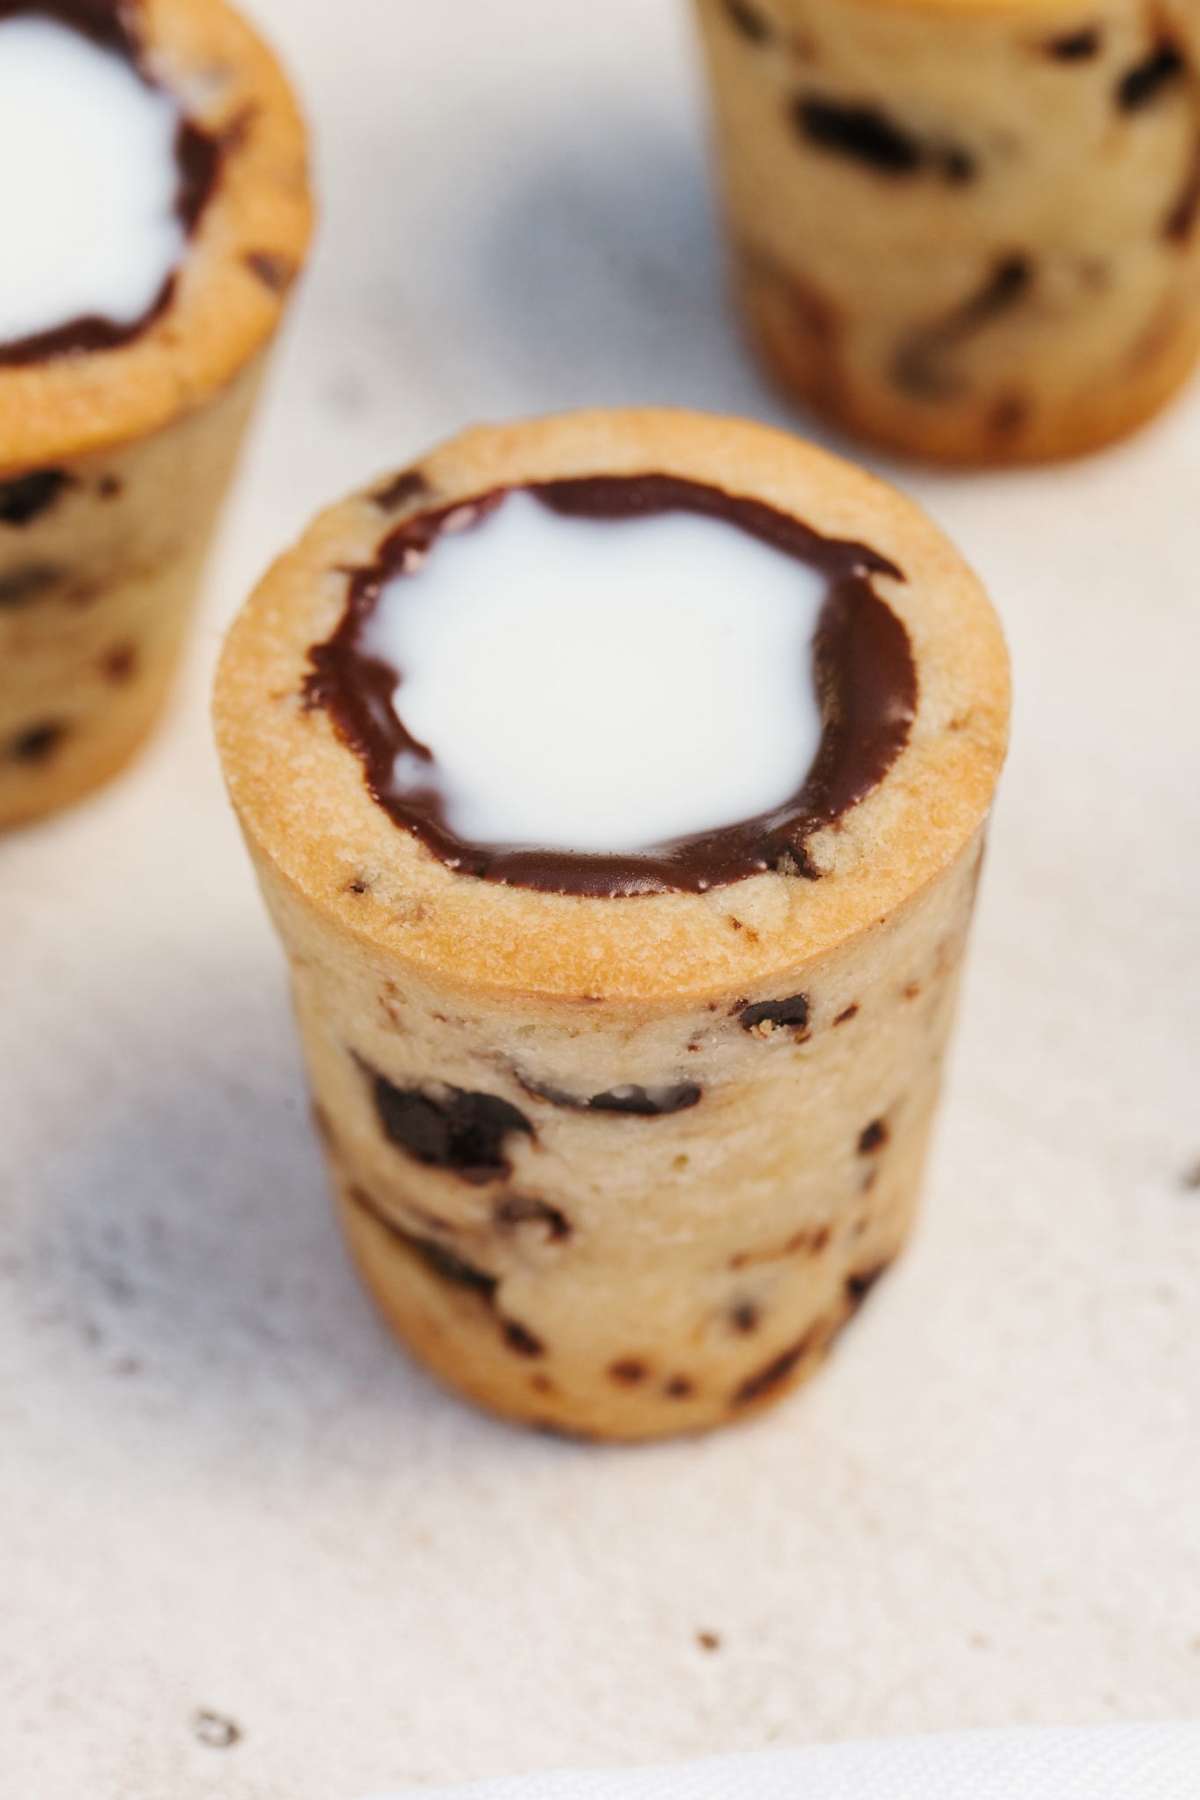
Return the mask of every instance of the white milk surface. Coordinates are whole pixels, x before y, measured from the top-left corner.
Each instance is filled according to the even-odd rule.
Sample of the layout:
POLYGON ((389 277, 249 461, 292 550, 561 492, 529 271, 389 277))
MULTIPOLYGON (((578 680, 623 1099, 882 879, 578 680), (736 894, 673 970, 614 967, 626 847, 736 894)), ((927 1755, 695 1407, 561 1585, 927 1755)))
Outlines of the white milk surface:
POLYGON ((179 178, 174 148, 180 113, 170 96, 147 85, 124 60, 63 25, 42 17, 19 15, 0 24, 0 344, 40 334, 93 314, 122 326, 132 325, 150 308, 184 251, 186 234, 174 211, 179 178))
MULTIPOLYGON (((729 524, 680 511, 629 521, 594 521, 562 516, 518 490, 480 525, 441 539, 420 571, 389 582, 363 635, 362 648, 400 672, 395 705, 409 732, 430 749, 449 824, 464 840, 593 853, 642 851, 677 837, 753 817, 785 801, 801 784, 819 748, 821 721, 811 673, 811 641, 826 589, 823 576, 729 524)), ((397 789, 429 783, 430 766, 405 755, 396 766, 397 789)))

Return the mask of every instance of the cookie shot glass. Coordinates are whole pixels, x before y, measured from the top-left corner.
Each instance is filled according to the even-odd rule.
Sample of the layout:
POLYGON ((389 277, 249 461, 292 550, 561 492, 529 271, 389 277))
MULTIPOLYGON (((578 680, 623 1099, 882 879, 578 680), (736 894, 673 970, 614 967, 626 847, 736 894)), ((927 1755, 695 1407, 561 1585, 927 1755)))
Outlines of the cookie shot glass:
POLYGON ((1093 451, 1144 423, 1182 386, 1200 352, 1200 15, 1190 3, 1109 0, 696 0, 711 80, 717 156, 736 291, 750 333, 768 367, 793 394, 853 433, 913 456, 981 466, 1059 458, 1093 451))
POLYGON ((648 1439, 743 1419, 810 1375, 904 1244, 913 1216, 1008 717, 1007 657, 994 613, 969 568, 919 510, 863 473, 787 435, 750 424, 672 411, 594 412, 470 432, 323 515, 268 575, 231 630, 217 680, 216 727, 226 778, 265 897, 291 962, 295 1002, 338 1211, 365 1283, 397 1333, 438 1376, 484 1407, 534 1426, 601 1438, 648 1439))
POLYGON ((268 49, 221 0, 0 0, 0 490, 0 829, 39 817, 84 795, 129 761, 161 713, 219 508, 287 297, 306 253, 311 216, 304 129, 286 80, 268 49))

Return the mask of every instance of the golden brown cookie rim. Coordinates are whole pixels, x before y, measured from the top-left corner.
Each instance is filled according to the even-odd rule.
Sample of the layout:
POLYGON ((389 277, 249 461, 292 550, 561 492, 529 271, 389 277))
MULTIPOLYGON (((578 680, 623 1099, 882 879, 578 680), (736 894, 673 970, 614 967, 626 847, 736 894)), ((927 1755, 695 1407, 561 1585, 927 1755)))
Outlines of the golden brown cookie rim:
POLYGON ((880 578, 878 588, 910 629, 922 691, 911 741, 879 787, 812 846, 833 871, 816 882, 771 873, 710 891, 607 899, 555 895, 490 883, 448 869, 369 796, 359 758, 338 739, 325 712, 306 710, 300 697, 310 646, 329 636, 345 607, 346 568, 363 565, 404 512, 386 515, 371 497, 386 481, 325 511, 261 582, 229 634, 218 677, 214 712, 226 778, 252 850, 271 864, 290 890, 368 948, 472 989, 592 998, 672 999, 758 988, 868 931, 936 879, 975 836, 989 809, 1006 746, 1009 703, 1008 659, 998 621, 975 575, 938 529, 910 502, 863 471, 782 431, 742 421, 667 409, 579 413, 471 430, 424 457, 419 467, 442 505, 509 483, 578 475, 666 472, 724 487, 789 511, 826 534, 863 539, 910 573, 906 585, 880 578))
POLYGON ((218 186, 204 209, 169 306, 143 331, 121 347, 0 368, 0 478, 119 445, 161 429, 224 387, 259 352, 277 329, 290 287, 303 264, 312 231, 313 205, 307 174, 307 132, 292 89, 271 48, 225 0, 140 0, 138 26, 152 71, 182 102, 194 122, 221 138, 224 148, 218 186), (228 67, 232 79, 218 90, 212 84, 213 67, 228 67), (252 258, 271 278, 255 272, 252 258))

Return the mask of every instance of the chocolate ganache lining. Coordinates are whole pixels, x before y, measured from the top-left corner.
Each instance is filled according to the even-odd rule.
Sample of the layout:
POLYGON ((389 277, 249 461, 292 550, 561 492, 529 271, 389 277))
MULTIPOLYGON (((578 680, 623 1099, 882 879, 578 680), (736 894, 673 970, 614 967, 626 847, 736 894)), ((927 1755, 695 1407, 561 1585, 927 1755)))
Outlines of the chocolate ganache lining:
MULTIPOLYGON (((70 28, 106 51, 121 56, 149 87, 160 87, 148 69, 128 0, 0 0, 0 23, 18 17, 41 17, 70 28)), ((131 324, 122 324, 100 315, 85 315, 43 332, 0 343, 0 366, 19 366, 67 354, 101 351, 126 345, 146 330, 169 306, 177 285, 178 269, 169 274, 148 310, 131 324)), ((178 177, 175 213, 186 234, 191 237, 219 179, 222 149, 219 139, 181 115, 174 146, 178 177)))
POLYGON ((397 824, 416 835, 441 861, 456 871, 500 883, 557 893, 611 898, 675 891, 701 892, 772 870, 817 879, 806 841, 862 800, 880 781, 906 744, 917 705, 917 676, 907 631, 872 585, 872 576, 906 579, 896 565, 862 543, 833 539, 757 500, 683 478, 650 473, 632 476, 597 476, 528 484, 520 488, 560 515, 617 522, 676 510, 700 514, 739 528, 825 576, 827 592, 812 643, 812 677, 822 716, 822 735, 815 760, 788 801, 768 813, 665 843, 642 853, 596 854, 464 841, 451 829, 436 786, 395 792, 395 760, 406 753, 432 765, 433 753, 409 734, 394 708, 399 671, 362 650, 360 636, 387 583, 407 575, 412 579, 448 525, 479 527, 513 490, 507 487, 413 516, 383 542, 374 565, 351 571, 347 608, 333 637, 311 649, 305 698, 328 713, 339 737, 360 756, 370 793, 397 824))

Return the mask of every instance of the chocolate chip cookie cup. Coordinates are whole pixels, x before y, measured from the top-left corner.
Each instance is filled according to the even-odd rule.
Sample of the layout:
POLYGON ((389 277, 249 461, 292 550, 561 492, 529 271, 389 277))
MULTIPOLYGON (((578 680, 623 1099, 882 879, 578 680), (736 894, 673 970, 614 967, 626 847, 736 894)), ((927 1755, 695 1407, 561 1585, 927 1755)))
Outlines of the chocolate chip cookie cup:
POLYGON ((1193 6, 1109 0, 1086 6, 1060 0, 697 0, 711 78, 719 165, 737 294, 754 342, 785 387, 853 433, 914 456, 982 466, 1066 457, 1094 450, 1143 424, 1181 386, 1200 353, 1200 29, 1193 6))
POLYGON ((655 1438, 744 1418, 811 1373, 905 1242, 913 1215, 1008 717, 1008 664, 996 617, 966 564, 919 510, 860 471, 787 435, 747 423, 676 412, 592 412, 471 432, 323 515, 268 575, 233 627, 218 675, 215 724, 227 782, 272 916, 287 950, 320 1129, 345 1229, 365 1282, 396 1331, 441 1378, 487 1408, 535 1426, 601 1438, 655 1438))
POLYGON ((0 0, 0 159, 8 170, 0 190, 4 270, 0 285, 0 828, 31 820, 78 798, 116 772, 136 751, 162 710, 213 528, 287 296, 307 250, 311 218, 304 129, 286 80, 269 51, 223 0, 0 0))

